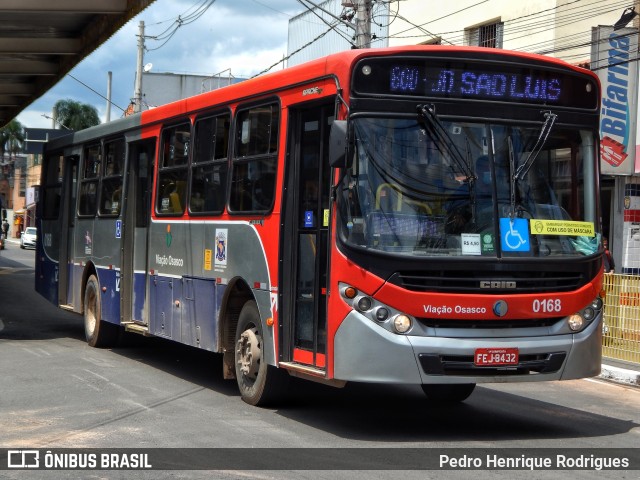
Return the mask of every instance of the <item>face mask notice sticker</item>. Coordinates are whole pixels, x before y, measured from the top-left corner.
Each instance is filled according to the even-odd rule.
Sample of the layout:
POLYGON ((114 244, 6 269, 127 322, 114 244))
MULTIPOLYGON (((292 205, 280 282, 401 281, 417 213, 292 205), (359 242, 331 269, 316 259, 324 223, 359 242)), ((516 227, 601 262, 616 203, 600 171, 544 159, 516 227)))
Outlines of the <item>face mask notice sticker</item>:
POLYGON ((587 222, 564 220, 531 219, 531 234, 548 235, 584 236, 595 237, 595 228, 593 222, 587 222))

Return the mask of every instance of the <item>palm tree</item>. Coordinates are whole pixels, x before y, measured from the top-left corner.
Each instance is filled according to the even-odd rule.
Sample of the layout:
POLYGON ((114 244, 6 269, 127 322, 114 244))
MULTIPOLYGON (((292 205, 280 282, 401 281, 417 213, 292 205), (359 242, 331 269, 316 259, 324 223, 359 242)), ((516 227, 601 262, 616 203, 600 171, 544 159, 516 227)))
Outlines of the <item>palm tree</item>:
POLYGON ((4 127, 0 129, 0 153, 1 158, 4 158, 5 153, 9 153, 10 158, 18 153, 22 151, 24 142, 25 140, 24 129, 21 123, 15 119, 13 119, 4 127))
POLYGON ((98 114, 97 109, 91 105, 82 103, 69 99, 64 99, 56 102, 53 108, 54 116, 57 123, 68 129, 76 131, 100 124, 100 120, 98 114))
MULTIPOLYGON (((22 149, 25 139, 24 129, 21 123, 14 119, 0 129, 0 160, 2 167, 0 178, 8 178, 12 184, 15 156, 23 150, 22 149), (5 153, 9 152, 9 157, 7 161, 5 159, 5 153)), ((0 199, 0 204, 4 209, 11 205, 11 198, 6 198, 4 193, 0 199)))

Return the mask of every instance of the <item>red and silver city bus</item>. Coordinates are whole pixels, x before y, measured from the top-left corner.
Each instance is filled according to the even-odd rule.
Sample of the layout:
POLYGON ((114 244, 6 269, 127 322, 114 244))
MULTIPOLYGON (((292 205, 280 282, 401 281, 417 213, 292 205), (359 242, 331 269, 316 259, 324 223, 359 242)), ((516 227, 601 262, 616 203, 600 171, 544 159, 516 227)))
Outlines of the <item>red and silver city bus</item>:
POLYGON ((599 374, 601 358, 602 286, 598 168, 598 124, 600 89, 596 75, 552 58, 493 49, 461 47, 421 46, 349 51, 179 101, 51 141, 44 155, 38 213, 36 289, 57 306, 84 315, 87 343, 97 347, 113 346, 123 330, 169 339, 223 355, 224 377, 237 379, 242 399, 257 406, 278 399, 291 375, 339 386, 351 381, 421 385, 430 400, 459 401, 468 397, 477 383, 576 379, 599 374))

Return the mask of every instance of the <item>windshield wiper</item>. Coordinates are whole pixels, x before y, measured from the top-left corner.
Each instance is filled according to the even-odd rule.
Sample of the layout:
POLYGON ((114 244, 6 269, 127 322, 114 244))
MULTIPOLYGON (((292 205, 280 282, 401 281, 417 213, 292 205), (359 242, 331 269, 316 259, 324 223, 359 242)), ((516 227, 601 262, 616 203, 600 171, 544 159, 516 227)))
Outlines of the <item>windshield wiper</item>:
POLYGON ((516 191, 516 187, 517 181, 516 174, 512 173, 515 171, 515 157, 512 138, 510 134, 507 139, 508 139, 508 147, 510 170, 510 217, 512 221, 515 217, 516 191))
POLYGON ((450 136, 446 129, 436 115, 434 105, 425 105, 419 104, 416 108, 418 115, 418 122, 423 129, 425 134, 428 131, 436 142, 440 151, 448 153, 451 158, 455 161, 458 167, 467 178, 472 181, 476 179, 471 170, 469 159, 465 159, 458 149, 453 140, 450 136))
POLYGON ((548 137, 557 118, 556 114, 548 110, 547 112, 543 112, 545 120, 536 143, 530 152, 527 158, 517 169, 513 175, 514 183, 525 177, 545 144, 548 137))

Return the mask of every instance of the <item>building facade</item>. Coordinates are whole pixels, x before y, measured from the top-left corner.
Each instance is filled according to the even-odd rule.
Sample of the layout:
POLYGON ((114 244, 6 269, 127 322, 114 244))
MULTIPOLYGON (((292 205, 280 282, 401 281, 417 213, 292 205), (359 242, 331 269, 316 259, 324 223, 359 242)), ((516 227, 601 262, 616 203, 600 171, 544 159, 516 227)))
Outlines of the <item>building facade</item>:
POLYGON ((233 76, 230 69, 223 72, 210 76, 200 75, 165 73, 143 72, 142 77, 142 90, 143 94, 142 103, 142 109, 144 110, 203 93, 246 80, 246 78, 237 77, 233 76))
MULTIPOLYGON (((353 6, 358 2, 339 0, 328 0, 323 2, 317 2, 318 8, 308 9, 290 19, 288 30, 288 55, 287 66, 293 66, 330 54, 350 49, 356 44, 355 33, 355 10, 353 6)), ((388 46, 389 38, 389 29, 393 19, 389 14, 389 2, 377 1, 370 4, 369 16, 371 20, 372 48, 384 47, 388 46)))

